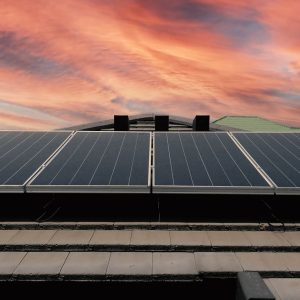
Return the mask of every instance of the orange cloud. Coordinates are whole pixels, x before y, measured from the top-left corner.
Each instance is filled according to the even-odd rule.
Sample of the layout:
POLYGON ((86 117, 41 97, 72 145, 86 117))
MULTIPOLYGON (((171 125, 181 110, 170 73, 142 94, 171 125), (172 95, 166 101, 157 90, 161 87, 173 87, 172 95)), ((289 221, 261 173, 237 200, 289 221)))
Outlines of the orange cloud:
POLYGON ((196 113, 210 114, 215 118, 228 114, 256 115, 300 126, 300 99, 299 76, 300 72, 299 39, 300 26, 297 15, 299 4, 293 0, 266 1, 200 0, 144 0, 65 0, 59 1, 1 0, 0 12, 0 113, 2 100, 7 110, 0 115, 4 128, 37 128, 46 129, 109 118, 115 113, 126 113, 161 112, 192 117, 196 113), (8 115, 8 104, 18 110, 17 116, 27 116, 21 123, 19 119, 8 115), (34 118, 30 118, 30 112, 34 113, 34 118))

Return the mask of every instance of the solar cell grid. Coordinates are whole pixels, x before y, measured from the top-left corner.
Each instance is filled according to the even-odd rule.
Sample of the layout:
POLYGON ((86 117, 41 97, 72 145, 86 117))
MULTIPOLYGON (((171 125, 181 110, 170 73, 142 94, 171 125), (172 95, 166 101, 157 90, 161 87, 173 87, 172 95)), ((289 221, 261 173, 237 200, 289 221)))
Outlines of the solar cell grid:
POLYGON ((234 137, 236 137, 239 142, 271 179, 276 184, 276 192, 281 193, 300 193, 300 133, 233 133, 234 137))
POLYGON ((31 183, 27 186, 27 190, 33 192, 39 191, 68 192, 150 192, 149 180, 150 133, 128 132, 77 132, 71 140, 31 183))
POLYGON ((179 192, 204 193, 208 192, 215 193, 221 192, 236 193, 250 192, 259 193, 271 193, 272 189, 261 175, 235 144, 227 133, 204 133, 187 132, 183 133, 155 133, 154 138, 154 184, 153 191, 158 192, 179 192))
POLYGON ((23 191, 23 187, 26 182, 57 149, 67 138, 70 134, 70 132, 54 132, 14 131, 0 131, 0 191, 5 192, 23 191))

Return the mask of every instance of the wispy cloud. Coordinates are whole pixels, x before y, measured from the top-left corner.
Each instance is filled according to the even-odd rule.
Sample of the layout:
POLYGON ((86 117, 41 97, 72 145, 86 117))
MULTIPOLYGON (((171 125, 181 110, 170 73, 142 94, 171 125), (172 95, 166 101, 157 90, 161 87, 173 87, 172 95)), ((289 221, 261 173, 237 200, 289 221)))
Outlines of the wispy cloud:
POLYGON ((300 2, 293 0, 259 1, 211 0, 75 0, 48 1, 44 0, 0 0, 0 99, 5 99, 0 104, 0 126, 7 128, 57 128, 65 125, 110 118, 115 113, 126 113, 161 112, 189 116, 199 113, 211 114, 213 118, 228 114, 251 114, 300 125, 300 43, 300 22, 297 13, 300 9, 300 2))

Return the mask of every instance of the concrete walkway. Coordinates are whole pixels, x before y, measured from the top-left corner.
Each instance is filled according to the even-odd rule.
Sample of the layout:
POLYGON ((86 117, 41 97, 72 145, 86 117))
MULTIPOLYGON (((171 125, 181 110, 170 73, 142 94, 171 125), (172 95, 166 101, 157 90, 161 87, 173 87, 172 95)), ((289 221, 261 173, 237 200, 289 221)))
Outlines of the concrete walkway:
POLYGON ((209 231, 205 230, 201 231, 192 230, 188 231, 164 230, 93 230, 89 229, 85 230, 55 229, 47 230, 26 230, 0 230, 0 251, 105 251, 168 251, 175 252, 186 251, 193 252, 200 251, 204 252, 209 251, 234 251, 253 252, 262 251, 291 252, 300 251, 300 231, 270 232, 272 231, 209 231))
POLYGON ((288 279, 284 278, 271 278, 269 279, 265 279, 265 281, 267 285, 270 289, 275 297, 276 297, 276 300, 299 300, 300 298, 300 279, 296 278, 292 278, 288 279))
POLYGON ((36 279, 40 280, 49 278, 58 280, 79 279, 77 280, 92 279, 130 279, 135 280, 144 279, 148 279, 152 280, 164 278, 170 280, 198 280, 204 277, 225 277, 236 276, 236 273, 242 271, 259 271, 263 277, 300 277, 300 253, 264 253, 220 252, 216 253, 212 252, 196 252, 192 253, 180 252, 93 252, 0 252, 0 277, 2 280, 25 279, 36 279))

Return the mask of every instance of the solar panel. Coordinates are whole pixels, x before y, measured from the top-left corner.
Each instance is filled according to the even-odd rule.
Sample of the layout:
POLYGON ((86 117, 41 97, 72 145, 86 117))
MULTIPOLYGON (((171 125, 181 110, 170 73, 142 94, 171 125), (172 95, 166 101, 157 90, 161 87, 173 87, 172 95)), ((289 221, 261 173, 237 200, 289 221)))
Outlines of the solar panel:
POLYGON ((150 155, 150 133, 132 132, 88 132, 77 132, 69 142, 32 181, 27 187, 27 192, 64 192, 103 193, 107 192, 112 193, 122 192, 135 193, 150 193, 150 177, 149 173, 150 155))
POLYGON ((269 176, 276 186, 275 192, 279 194, 286 194, 293 193, 300 194, 300 133, 234 133, 233 135, 264 171, 269 176))
POLYGON ((25 183, 57 149, 67 138, 71 132, 50 132, 18 131, 0 131, 0 192, 23 192, 25 183))
POLYGON ((153 184, 153 192, 158 193, 253 193, 272 193, 272 188, 253 165, 242 152, 227 133, 211 133, 189 132, 174 133, 155 133, 154 138, 154 161, 153 184))

